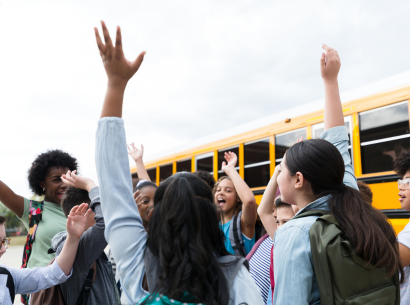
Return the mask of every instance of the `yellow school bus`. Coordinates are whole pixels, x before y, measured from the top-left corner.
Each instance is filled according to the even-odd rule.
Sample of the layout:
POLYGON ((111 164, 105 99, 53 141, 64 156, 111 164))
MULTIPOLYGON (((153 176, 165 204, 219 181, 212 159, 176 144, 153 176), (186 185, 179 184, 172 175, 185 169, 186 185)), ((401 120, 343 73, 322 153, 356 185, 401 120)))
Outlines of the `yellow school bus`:
MULTIPOLYGON (((324 99, 316 101, 273 114, 269 116, 193 141, 157 157, 145 163, 151 180, 159 183, 176 172, 183 171, 195 172, 197 170, 204 170, 213 174, 215 180, 225 174, 220 170, 224 152, 233 150, 238 156, 237 170, 255 194, 257 204, 260 200, 276 164, 280 163, 286 151, 296 139, 302 136, 306 139, 318 138, 323 130, 324 110, 324 99)), ((410 213, 401 209, 398 194, 397 176, 393 170, 393 161, 403 148, 410 149, 409 115, 410 85, 410 71, 365 86, 355 90, 341 94, 346 128, 349 134, 349 149, 356 177, 369 185, 373 193, 373 205, 382 211, 389 218, 398 234, 409 221, 410 213)), ((272 101, 272 112, 280 101, 272 101)), ((136 168, 132 168, 131 173, 136 174, 136 168)))

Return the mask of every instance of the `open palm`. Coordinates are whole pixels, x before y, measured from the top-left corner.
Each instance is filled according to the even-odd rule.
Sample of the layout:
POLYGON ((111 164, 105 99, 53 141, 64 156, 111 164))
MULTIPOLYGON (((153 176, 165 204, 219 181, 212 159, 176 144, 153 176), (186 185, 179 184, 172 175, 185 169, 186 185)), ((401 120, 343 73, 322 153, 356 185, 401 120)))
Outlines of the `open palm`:
POLYGON ((133 143, 128 145, 127 144, 128 152, 128 153, 135 161, 139 159, 142 159, 144 151, 144 148, 142 144, 141 145, 141 149, 138 149, 133 143))
POLYGON ((68 217, 66 226, 68 234, 71 236, 79 239, 82 235, 83 234, 85 229, 86 229, 87 218, 91 211, 92 210, 88 208, 88 204, 84 203, 80 205, 72 208, 68 217))
POLYGON ((228 154, 226 151, 224 155, 226 162, 224 161, 222 164, 222 169, 225 173, 227 169, 235 169, 235 167, 237 163, 237 157, 235 153, 229 151, 228 154))

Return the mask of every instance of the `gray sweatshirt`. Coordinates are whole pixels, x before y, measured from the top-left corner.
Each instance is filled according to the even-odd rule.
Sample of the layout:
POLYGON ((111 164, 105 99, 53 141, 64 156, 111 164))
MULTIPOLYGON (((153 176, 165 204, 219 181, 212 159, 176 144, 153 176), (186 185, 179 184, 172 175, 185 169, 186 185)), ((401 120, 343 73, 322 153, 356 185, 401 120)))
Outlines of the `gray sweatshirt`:
MULTIPOLYGON (((83 288, 84 282, 95 260, 97 264, 97 270, 95 280, 92 286, 87 304, 92 305, 115 305, 120 304, 111 265, 104 251, 107 245, 104 235, 105 226, 100 203, 99 188, 95 187, 88 193, 91 200, 91 208, 95 214, 95 218, 96 224, 85 232, 81 236, 77 253, 73 266, 72 276, 64 283, 60 285, 64 297, 66 301, 67 305, 75 305, 80 294, 83 288)), ((56 250, 56 257, 60 253, 67 237, 67 231, 56 234, 51 243, 53 249, 56 250)))

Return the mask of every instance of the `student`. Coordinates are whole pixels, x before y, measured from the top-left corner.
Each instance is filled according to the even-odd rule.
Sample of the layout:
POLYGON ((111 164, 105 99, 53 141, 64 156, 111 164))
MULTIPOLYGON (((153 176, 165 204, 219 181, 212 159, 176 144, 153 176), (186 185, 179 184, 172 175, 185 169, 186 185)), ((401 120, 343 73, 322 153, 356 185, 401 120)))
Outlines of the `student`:
MULTIPOLYGON (((400 296, 401 304, 409 304, 410 300, 410 230, 410 223, 405 226, 405 228, 398 234, 397 238, 399 243, 399 249, 400 257, 404 272, 404 276, 400 288, 400 296)), ((403 150, 394 162, 394 169, 400 178, 398 181, 399 195, 399 199, 402 209, 410 212, 410 152, 406 150, 403 150)))
MULTIPOLYGON (((269 238, 269 233, 267 233, 257 241, 252 249, 246 258, 249 261, 250 273, 256 284, 260 290, 260 292, 265 304, 268 302, 269 294, 271 290, 271 281, 270 277, 271 271, 271 253, 273 246, 273 239, 269 238)), ((271 213, 275 218, 276 212, 275 205, 272 205, 271 213)), ((277 196, 277 199, 280 199, 280 196, 277 196)))
MULTIPOLYGON (((83 303, 90 304, 108 305, 119 304, 119 297, 111 265, 104 251, 107 245, 104 235, 105 226, 100 204, 99 189, 91 179, 79 176, 74 172, 69 171, 61 177, 62 181, 69 186, 66 191, 62 199, 62 207, 65 215, 68 215, 69 211, 80 202, 90 202, 90 213, 80 239, 76 258, 74 264, 72 277, 66 282, 60 285, 62 293, 67 305, 75 305, 81 296, 83 303), (96 265, 94 269, 95 278, 86 297, 83 292, 85 281, 95 261, 96 265), (88 301, 83 299, 88 297, 88 301)), ((57 234, 52 241, 52 246, 58 256, 66 242, 67 232, 64 231, 57 234)))
MULTIPOLYGON (((297 143, 288 149, 281 163, 276 168, 268 187, 274 191, 278 185, 281 191, 281 199, 288 203, 297 205, 300 209, 299 214, 309 210, 329 210, 342 227, 346 238, 355 250, 355 255, 366 258, 369 263, 378 268, 383 267, 390 276, 394 276, 400 268, 400 263, 393 229, 382 213, 363 201, 358 190, 348 150, 348 137, 344 123, 343 113, 339 94, 337 78, 340 67, 340 60, 336 51, 324 45, 326 52, 321 58, 321 72, 325 89, 324 132, 321 139, 314 139, 297 143)), ((273 304, 318 304, 321 299, 312 260, 312 252, 309 235, 310 228, 316 221, 319 216, 308 216, 289 221, 276 231, 274 242, 274 272, 275 286, 273 300, 273 304)))
MULTIPOLYGON (((78 246, 81 235, 85 227, 89 213, 87 204, 83 204, 72 208, 66 221, 67 237, 66 243, 61 252, 56 258, 52 264, 46 267, 26 269, 14 268, 9 267, 0 264, 0 304, 10 305, 15 301, 11 298, 16 294, 30 294, 38 291, 43 290, 62 283, 69 279, 71 275, 73 263, 76 256, 78 246), (9 288, 14 286, 14 291, 10 291, 9 288)), ((5 225, 6 219, 0 215, 0 257, 5 253, 11 239, 6 238, 5 225)))
POLYGON ((277 229, 283 225, 287 222, 292 219, 295 214, 294 210, 292 209, 292 205, 289 204, 282 201, 280 197, 275 200, 276 216, 277 229))
POLYGON ((215 185, 215 181, 214 176, 209 173, 209 172, 201 170, 194 172, 194 174, 203 180, 210 186, 211 190, 213 190, 215 185))
POLYGON ((235 153, 229 152, 224 154, 225 160, 222 164, 222 170, 228 175, 222 177, 216 182, 213 191, 215 204, 222 210, 222 215, 221 228, 225 236, 225 246, 229 253, 245 257, 251 250, 255 243, 255 226, 257 218, 256 207, 256 202, 253 193, 245 182, 238 173, 235 168, 237 161, 237 157, 235 153), (239 246, 235 241, 235 234, 240 231, 239 238, 239 246), (239 225, 235 231, 235 220, 237 217, 239 225))
POLYGON ((212 201, 212 193, 209 187, 200 179, 191 173, 178 173, 164 181, 156 191, 147 236, 133 198, 127 153, 125 147, 125 133, 122 117, 122 104, 124 91, 128 81, 139 68, 146 52, 142 52, 134 62, 127 61, 122 51, 121 31, 118 27, 115 48, 105 25, 102 21, 105 46, 102 42, 96 28, 95 30, 97 42, 108 78, 107 90, 96 138, 96 161, 98 177, 101 188, 101 200, 106 226, 105 235, 113 253, 124 290, 130 304, 135 304, 141 301, 145 304, 166 304, 200 303, 225 305, 230 304, 263 304, 257 288, 243 264, 244 259, 230 256, 224 247, 223 236, 219 228, 216 208, 212 201), (143 289, 144 273, 149 292, 143 289))
POLYGON ((154 206, 154 198, 157 187, 155 183, 145 180, 140 180, 134 189, 134 195, 135 201, 137 205, 139 213, 143 221, 144 228, 148 229, 147 228, 149 219, 148 218, 149 213, 154 206))

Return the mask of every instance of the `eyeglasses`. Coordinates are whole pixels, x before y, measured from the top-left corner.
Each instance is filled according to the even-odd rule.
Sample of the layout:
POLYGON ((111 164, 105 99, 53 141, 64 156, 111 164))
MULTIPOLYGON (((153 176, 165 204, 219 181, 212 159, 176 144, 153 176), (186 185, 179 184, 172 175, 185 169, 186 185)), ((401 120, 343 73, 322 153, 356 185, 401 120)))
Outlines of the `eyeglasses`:
POLYGON ((400 190, 401 185, 404 189, 410 189, 410 178, 408 178, 401 180, 399 178, 398 183, 398 187, 400 190))
POLYGON ((5 238, 1 243, 0 250, 4 245, 5 249, 8 249, 9 245, 10 245, 11 239, 9 238, 5 238))

